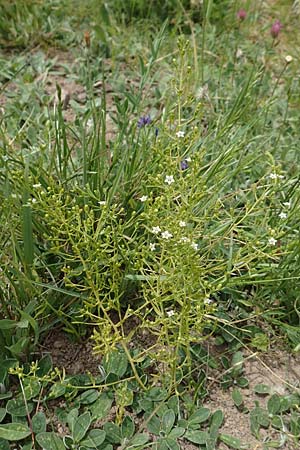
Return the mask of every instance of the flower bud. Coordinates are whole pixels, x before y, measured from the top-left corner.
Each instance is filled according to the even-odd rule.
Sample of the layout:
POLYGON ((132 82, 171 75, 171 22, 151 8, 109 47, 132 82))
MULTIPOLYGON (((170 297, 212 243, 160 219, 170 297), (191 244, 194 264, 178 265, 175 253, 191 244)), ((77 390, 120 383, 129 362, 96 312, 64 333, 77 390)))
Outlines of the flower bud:
POLYGON ((281 30, 283 25, 282 24, 279 20, 276 20, 272 26, 270 31, 271 35, 274 39, 277 38, 281 30))

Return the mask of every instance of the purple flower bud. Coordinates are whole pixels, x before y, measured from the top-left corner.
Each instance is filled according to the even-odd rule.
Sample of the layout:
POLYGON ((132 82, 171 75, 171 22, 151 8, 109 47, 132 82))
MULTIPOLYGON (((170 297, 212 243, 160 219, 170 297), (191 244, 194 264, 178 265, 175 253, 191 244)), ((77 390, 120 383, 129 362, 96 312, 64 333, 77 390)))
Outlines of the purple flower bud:
POLYGON ((152 120, 151 119, 150 115, 144 115, 146 116, 141 116, 138 121, 137 124, 138 128, 141 128, 145 126, 150 124, 152 120))
POLYGON ((188 169, 188 161, 185 159, 181 161, 180 166, 181 170, 185 170, 188 169))
POLYGON ((237 16, 238 20, 243 21, 246 19, 247 13, 245 9, 241 9, 237 12, 237 16))
POLYGON ((283 26, 281 22, 278 20, 276 20, 272 26, 270 31, 271 35, 274 39, 277 38, 283 26))

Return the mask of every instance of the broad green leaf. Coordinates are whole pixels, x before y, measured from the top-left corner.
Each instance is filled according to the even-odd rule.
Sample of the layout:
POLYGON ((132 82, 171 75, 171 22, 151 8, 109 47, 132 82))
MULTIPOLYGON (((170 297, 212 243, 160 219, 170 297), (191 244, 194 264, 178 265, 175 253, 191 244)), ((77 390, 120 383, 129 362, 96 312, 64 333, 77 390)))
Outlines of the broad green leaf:
POLYGON ((262 408, 258 406, 257 406, 252 410, 250 412, 250 428, 255 437, 259 438, 259 431, 260 427, 268 428, 270 421, 267 411, 262 408))
POLYGON ((90 412, 87 411, 74 420, 73 427, 73 434, 72 436, 75 443, 79 443, 83 438, 87 432, 89 428, 92 421, 90 412))
POLYGON ((27 401, 33 398, 38 396, 41 388, 40 382, 37 380, 30 378, 24 381, 24 389, 25 397, 27 401))
POLYGON ((169 434, 175 422, 175 414, 173 410, 169 409, 163 415, 161 425, 161 430, 162 430, 166 433, 164 434, 169 434))
POLYGON ((145 445, 149 440, 149 435, 146 433, 138 433, 131 439, 126 449, 131 449, 145 445))
POLYGON ((9 423, 7 424, 0 424, 0 438, 10 441, 16 441, 24 439, 30 435, 31 433, 30 429, 25 425, 17 423, 9 423))
POLYGON ((55 384, 51 386, 50 390, 48 395, 49 399, 54 399, 64 395, 66 391, 66 387, 64 384, 60 383, 55 383, 55 384))
POLYGON ((157 441, 156 442, 156 450, 169 450, 169 448, 167 444, 165 439, 161 439, 157 441))
POLYGON ((177 427, 173 428, 170 432, 168 436, 173 439, 176 439, 182 436, 183 436, 184 432, 185 432, 185 428, 180 427, 177 427))
POLYGON ((300 396, 297 394, 289 394, 291 395, 287 395, 282 398, 281 397, 280 408, 280 412, 288 411, 290 409, 295 406, 296 408, 300 403, 300 396))
POLYGON ((92 448, 96 448, 104 442, 106 434, 104 430, 96 429, 94 429, 89 431, 84 439, 80 443, 80 445, 85 447, 92 448))
POLYGON ((113 446, 111 444, 107 444, 105 443, 101 445, 100 445, 97 450, 113 450, 113 446))
POLYGON ((3 439, 0 439, 0 450, 10 450, 10 446, 8 441, 3 439))
POLYGON ((212 438, 216 438, 218 436, 219 430, 223 422, 224 418, 224 414, 221 410, 217 410, 212 414, 210 422, 210 435, 212 438))
POLYGON ((99 391, 98 391, 95 389, 91 389, 82 393, 77 399, 80 404, 86 405, 91 404, 95 402, 99 396, 99 391))
POLYGON ((224 443, 230 448, 238 450, 239 450, 245 449, 250 448, 244 444, 242 444, 240 439, 236 437, 231 436, 226 434, 220 434, 219 439, 224 443))
MULTIPOLYGON (((27 416, 27 410, 23 398, 19 397, 19 398, 9 400, 6 405, 6 408, 7 412, 13 416, 27 416)), ((27 403, 27 407, 30 414, 31 413, 33 409, 33 404, 31 403, 27 403)))
POLYGON ((110 443, 115 444, 120 444, 122 440, 121 431, 119 427, 115 424, 111 422, 106 422, 108 423, 105 423, 103 428, 106 433, 106 438, 110 443))
POLYGON ((241 393, 239 389, 235 388, 232 392, 232 398, 236 407, 239 408, 243 403, 243 398, 241 393))
POLYGON ((32 418, 32 428, 34 433, 36 434, 47 431, 46 430, 46 424, 47 426, 45 414, 42 412, 37 412, 32 418))
POLYGON ((152 401, 159 402, 164 400, 167 398, 168 394, 167 390, 161 388, 155 387, 154 387, 150 389, 145 396, 148 399, 152 401))
POLYGON ((126 416, 123 421, 122 425, 121 426, 121 432, 122 438, 124 438, 131 439, 134 433, 135 429, 134 421, 133 420, 130 416, 126 416))
POLYGON ((238 386, 242 388, 245 388, 249 386, 249 380, 247 378, 243 377, 239 377, 236 381, 238 386))
POLYGON ((204 431, 196 430, 189 431, 189 430, 184 434, 184 438, 193 443, 201 445, 205 445, 207 441, 209 436, 208 432, 204 431))
POLYGON ((273 394, 268 400, 267 405, 268 413, 272 415, 273 415, 277 414, 280 410, 281 399, 280 398, 278 394, 273 394))
POLYGON ((62 440, 56 433, 52 432, 43 432, 36 435, 36 440, 41 447, 45 450, 65 450, 65 446, 62 440))
POLYGON ((258 384, 254 387, 254 391, 256 394, 265 395, 266 395, 270 394, 271 389, 270 388, 268 385, 264 384, 258 384))
POLYGON ((179 410, 179 399, 177 395, 173 395, 175 396, 170 397, 167 402, 167 406, 174 411, 175 414, 178 414, 179 410))
POLYGON ((188 424, 199 424, 204 422, 207 421, 210 416, 211 413, 209 409, 207 408, 201 407, 192 414, 188 419, 188 424))
POLYGON ((107 417, 112 405, 113 399, 105 393, 102 393, 94 403, 89 407, 92 417, 93 420, 98 420, 107 417))
POLYGON ((157 436, 159 436, 161 429, 161 423, 159 419, 156 415, 153 415, 150 419, 147 424, 147 428, 149 432, 157 436))
POLYGON ((165 440, 166 443, 169 450, 180 450, 180 448, 177 442, 175 441, 177 440, 172 439, 169 437, 168 436, 165 440))
POLYGON ((125 373, 127 369, 128 364, 128 360, 126 355, 125 353, 120 351, 114 350, 107 355, 103 363, 103 366, 107 374, 111 373, 115 374, 119 377, 122 377, 125 373))
POLYGON ((276 415, 272 418, 271 423, 272 427, 273 427, 279 430, 284 430, 285 426, 283 420, 281 416, 276 415))
POLYGON ((233 355, 231 363, 232 365, 232 370, 231 372, 232 376, 236 377, 237 376, 241 373, 244 360, 243 353, 240 351, 238 351, 233 355))
POLYGON ((38 366, 37 375, 40 377, 47 375, 52 368, 52 359, 50 354, 47 354, 41 358, 38 363, 38 366))

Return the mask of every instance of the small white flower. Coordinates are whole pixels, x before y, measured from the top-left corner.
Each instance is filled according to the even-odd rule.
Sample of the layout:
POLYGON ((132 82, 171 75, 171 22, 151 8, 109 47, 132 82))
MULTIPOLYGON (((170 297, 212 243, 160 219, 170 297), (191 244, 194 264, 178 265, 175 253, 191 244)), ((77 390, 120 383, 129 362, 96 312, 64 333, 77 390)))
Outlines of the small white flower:
POLYGON ((279 176, 275 173, 271 173, 269 176, 270 179, 277 179, 278 177, 279 176))
POLYGON ((186 243, 190 242, 190 239, 189 238, 184 236, 185 237, 181 237, 180 240, 180 242, 186 243))
POLYGON ((280 179, 284 179, 284 175, 278 175, 279 180, 280 179))
POLYGON ((35 184, 33 184, 32 187, 35 188, 40 188, 43 186, 39 183, 35 184))
POLYGON ((152 227, 152 233, 157 234, 159 234, 161 232, 161 228, 159 226, 156 226, 152 227))
POLYGON ((194 250, 198 250, 198 244, 194 242, 193 243, 192 241, 191 246, 194 250))
POLYGON ((283 202, 283 206, 287 207, 285 208, 290 208, 291 206, 291 202, 283 202))
POLYGON ((185 161, 189 163, 190 162, 192 161, 190 156, 189 156, 185 158, 185 161))
POLYGON ((209 305, 213 303, 214 302, 211 298, 207 297, 204 299, 204 304, 209 305))
POLYGON ((143 202, 147 201, 148 197, 149 196, 145 195, 141 197, 138 199, 142 202, 143 202))
POLYGON ((166 175, 165 180, 164 179, 165 183, 167 183, 169 185, 170 185, 175 182, 173 175, 166 175))
POLYGON ((176 136, 179 138, 183 138, 185 136, 185 132, 180 130, 181 131, 176 132, 176 136))
POLYGON ((33 203, 32 204, 37 202, 37 199, 36 198, 33 198, 29 199, 29 202, 33 203))
POLYGON ((180 227, 186 227, 186 225, 187 225, 185 221, 180 221, 179 224, 180 227))
POLYGON ((274 238, 272 237, 268 239, 269 246, 270 245, 275 246, 277 242, 278 241, 274 238))
POLYGON ((106 203, 106 201, 99 201, 98 204, 102 206, 104 206, 106 203))
POLYGON ((174 316, 175 313, 174 310, 168 310, 170 311, 166 311, 167 316, 170 317, 174 316))
POLYGON ((236 52, 236 58, 238 59, 242 57, 243 56, 243 52, 242 49, 238 48, 236 52))
POLYGON ((150 243, 149 247, 150 245, 150 250, 153 251, 155 251, 156 247, 156 244, 154 243, 150 243))
POLYGON ((173 237, 172 233, 170 233, 170 232, 166 230, 167 231, 162 232, 161 235, 162 238, 167 240, 173 237))
POLYGON ((279 215, 280 219, 286 219, 287 218, 287 214, 285 212, 281 212, 279 215))
POLYGON ((285 60, 287 64, 291 63, 293 59, 294 58, 290 55, 286 55, 285 60))

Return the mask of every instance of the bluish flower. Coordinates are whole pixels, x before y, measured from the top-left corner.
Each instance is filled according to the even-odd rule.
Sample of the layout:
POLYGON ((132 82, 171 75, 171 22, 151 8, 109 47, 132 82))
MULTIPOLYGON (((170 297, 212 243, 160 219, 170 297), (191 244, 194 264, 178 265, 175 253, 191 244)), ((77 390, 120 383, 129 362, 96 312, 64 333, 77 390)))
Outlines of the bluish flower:
POLYGON ((185 159, 180 162, 180 166, 181 170, 187 170, 188 168, 188 161, 185 159))
POLYGON ((146 116, 141 116, 139 119, 137 124, 138 128, 141 128, 145 126, 150 124, 152 121, 150 115, 144 115, 146 116))

